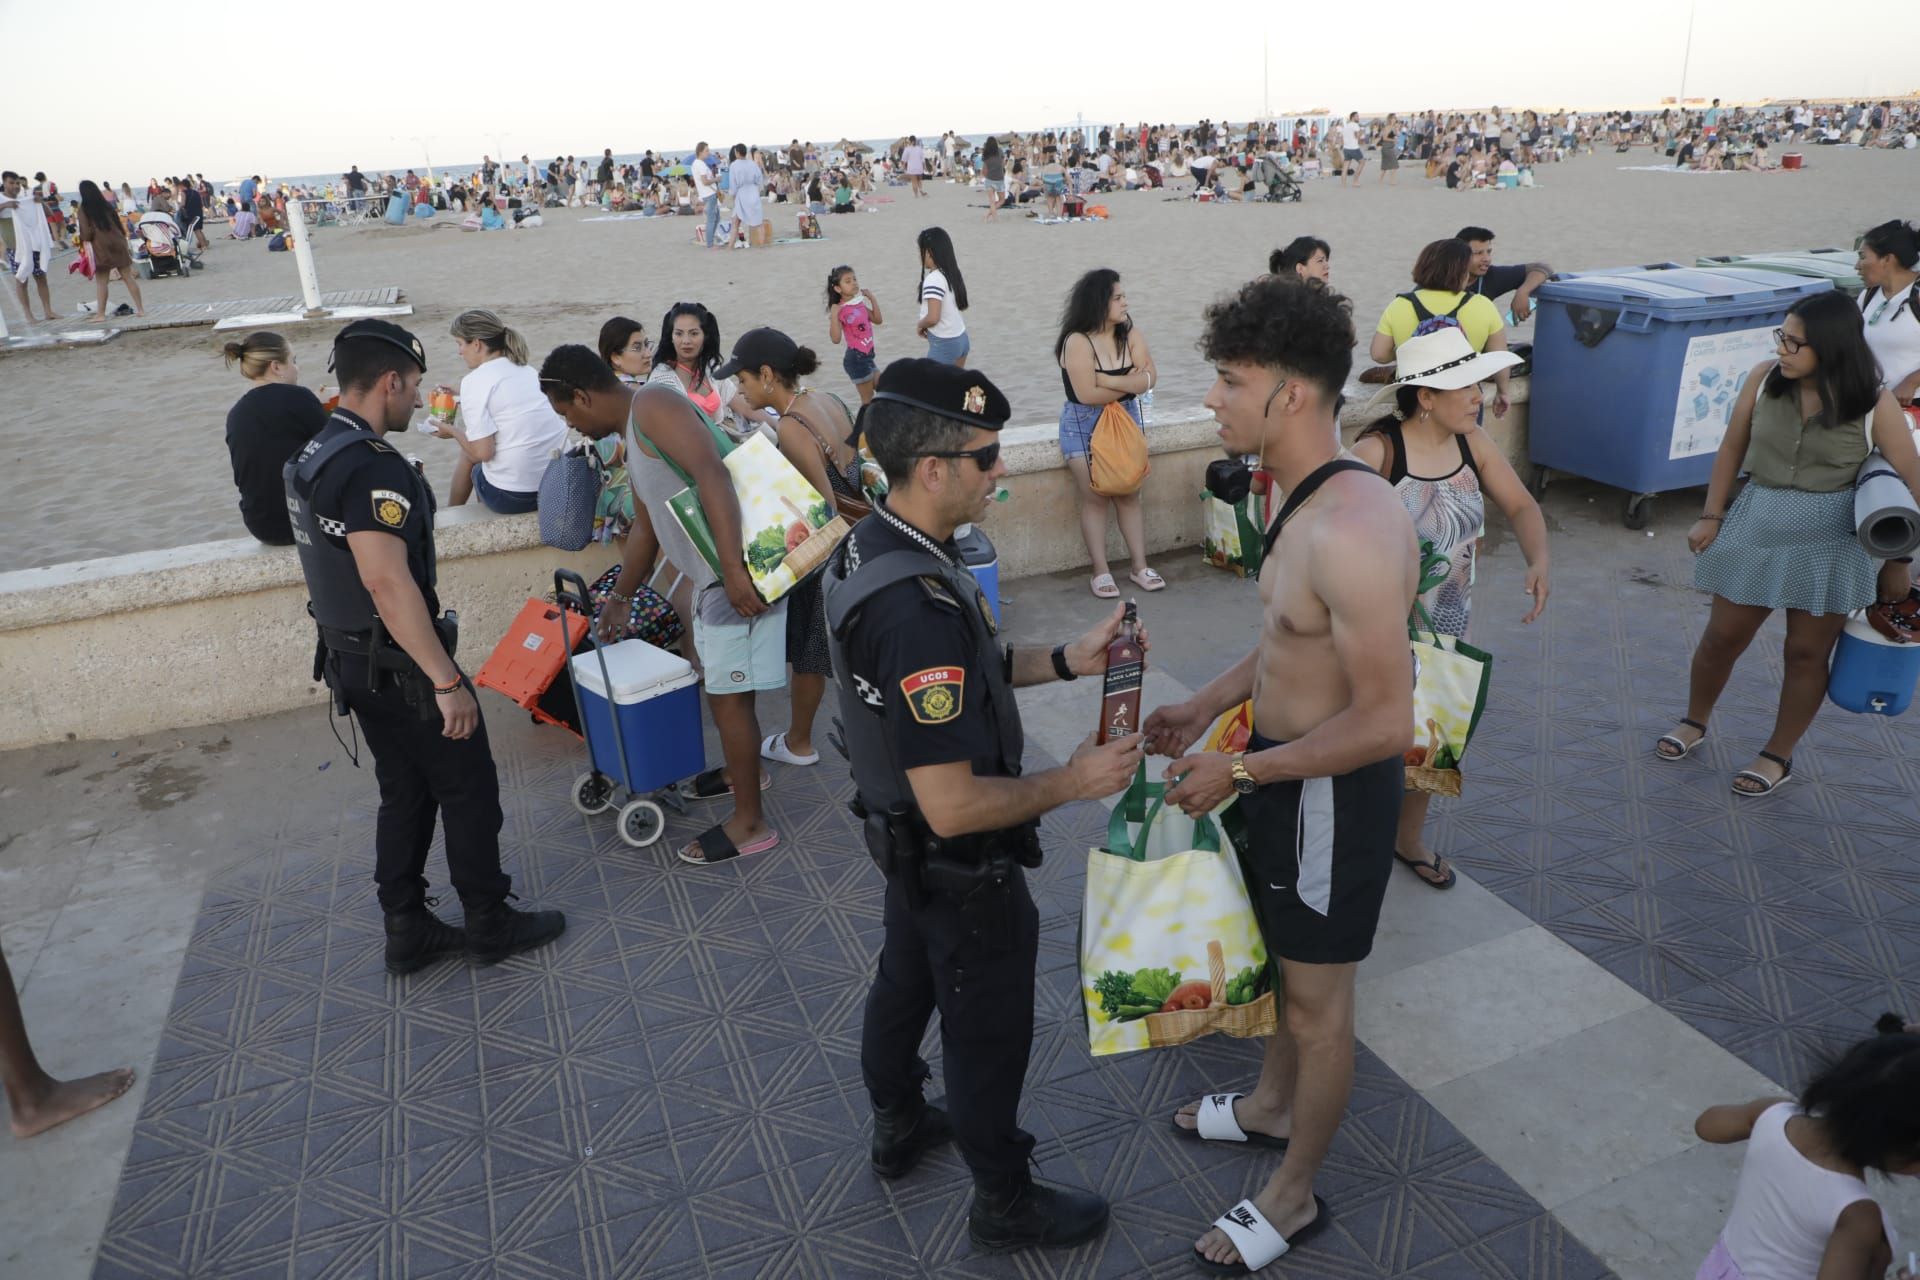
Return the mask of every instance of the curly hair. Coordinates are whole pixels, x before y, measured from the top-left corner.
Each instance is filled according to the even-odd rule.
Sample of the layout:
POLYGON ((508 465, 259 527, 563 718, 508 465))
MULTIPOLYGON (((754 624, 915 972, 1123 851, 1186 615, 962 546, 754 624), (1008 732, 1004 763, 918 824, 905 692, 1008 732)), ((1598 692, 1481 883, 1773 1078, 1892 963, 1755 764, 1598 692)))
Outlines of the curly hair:
POLYGON ((1347 299, 1330 291, 1312 288, 1290 276, 1274 276, 1251 281, 1233 295, 1209 305, 1204 314, 1204 332, 1198 347, 1209 362, 1248 362, 1283 371, 1315 384, 1330 404, 1338 400, 1351 370, 1355 332, 1347 299))

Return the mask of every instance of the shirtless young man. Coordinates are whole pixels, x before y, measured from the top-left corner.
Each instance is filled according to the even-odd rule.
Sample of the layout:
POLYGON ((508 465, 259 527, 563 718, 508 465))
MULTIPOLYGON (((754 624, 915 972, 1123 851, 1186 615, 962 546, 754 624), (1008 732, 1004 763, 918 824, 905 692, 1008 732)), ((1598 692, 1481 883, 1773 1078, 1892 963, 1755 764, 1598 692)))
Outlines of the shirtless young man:
POLYGON ((1238 791, 1256 910, 1278 970, 1285 1009, 1280 1032, 1268 1042, 1259 1083, 1250 1094, 1214 1094, 1173 1117, 1188 1137, 1287 1148, 1282 1164, 1258 1194, 1228 1211, 1195 1245, 1203 1266, 1235 1275, 1259 1269, 1329 1221, 1330 1212, 1312 1189, 1349 1097, 1353 1074, 1355 969, 1370 950, 1392 864, 1405 752, 1413 743, 1412 666, 1406 626, 1417 583, 1417 548, 1412 522, 1390 486, 1342 451, 1336 401, 1350 369, 1354 333, 1346 302, 1328 291, 1269 276, 1208 309, 1203 347, 1218 376, 1206 399, 1230 455, 1256 454, 1289 498, 1276 518, 1261 576, 1262 628, 1258 648, 1183 704, 1156 710, 1143 726, 1151 752, 1181 756, 1219 714, 1252 696, 1255 733, 1245 754, 1187 754, 1167 767, 1168 801, 1197 816, 1238 791))

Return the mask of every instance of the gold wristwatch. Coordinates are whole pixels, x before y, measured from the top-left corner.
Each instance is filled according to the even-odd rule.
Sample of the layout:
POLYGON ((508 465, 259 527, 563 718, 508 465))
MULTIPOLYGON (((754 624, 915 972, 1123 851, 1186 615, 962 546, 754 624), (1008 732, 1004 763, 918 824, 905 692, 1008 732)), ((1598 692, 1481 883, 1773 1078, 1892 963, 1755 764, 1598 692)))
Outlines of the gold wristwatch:
POLYGON ((1233 759, 1230 772, 1234 789, 1239 795, 1251 795, 1259 785, 1244 766, 1244 753, 1238 753, 1233 759))

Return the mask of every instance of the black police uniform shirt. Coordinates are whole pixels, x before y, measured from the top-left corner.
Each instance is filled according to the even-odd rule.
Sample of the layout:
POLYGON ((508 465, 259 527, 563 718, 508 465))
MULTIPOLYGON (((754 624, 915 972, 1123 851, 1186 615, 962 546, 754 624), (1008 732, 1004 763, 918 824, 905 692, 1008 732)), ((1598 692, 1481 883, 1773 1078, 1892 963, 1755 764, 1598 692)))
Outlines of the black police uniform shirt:
POLYGON ((226 422, 226 436, 243 524, 254 537, 273 546, 293 544, 283 473, 286 462, 326 425, 328 413, 312 390, 296 385, 266 383, 248 390, 230 409, 226 422))
MULTIPOLYGON (((885 717, 897 764, 902 770, 972 760, 980 773, 995 758, 998 748, 986 710, 988 694, 976 655, 973 624, 965 611, 978 608, 977 601, 955 599, 943 585, 929 586, 924 578, 890 584, 866 602, 847 637, 846 658, 859 700, 885 717)), ((898 550, 926 550, 877 515, 863 520, 849 536, 848 556, 864 562, 898 550)), ((942 548, 958 564, 959 550, 950 541, 942 548)))
MULTIPOLYGON (((311 508, 320 519, 323 533, 334 546, 347 547, 347 534, 376 530, 401 538, 409 547, 409 566, 427 598, 429 613, 438 613, 438 603, 425 587, 424 546, 433 516, 430 500, 423 511, 411 464, 397 451, 382 441, 382 447, 353 446, 323 466, 311 496, 311 508)), ((344 410, 336 410, 336 416, 358 424, 371 434, 364 421, 344 410)))

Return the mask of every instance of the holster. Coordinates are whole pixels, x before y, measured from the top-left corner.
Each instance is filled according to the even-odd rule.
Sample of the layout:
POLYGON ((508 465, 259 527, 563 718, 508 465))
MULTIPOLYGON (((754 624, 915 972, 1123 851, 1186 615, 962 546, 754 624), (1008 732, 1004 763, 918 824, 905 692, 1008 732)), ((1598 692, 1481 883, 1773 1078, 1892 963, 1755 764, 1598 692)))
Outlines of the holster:
MULTIPOLYGON (((318 637, 313 678, 327 682, 336 714, 348 714, 344 679, 328 659, 329 653, 345 653, 367 658, 369 690, 378 691, 389 680, 399 689, 407 706, 413 709, 423 721, 435 722, 441 719, 431 680, 409 655, 389 638, 382 620, 376 615, 368 633, 346 633, 317 624, 318 637)), ((438 637, 450 657, 455 656, 458 639, 458 612, 450 610, 430 620, 438 637)))

